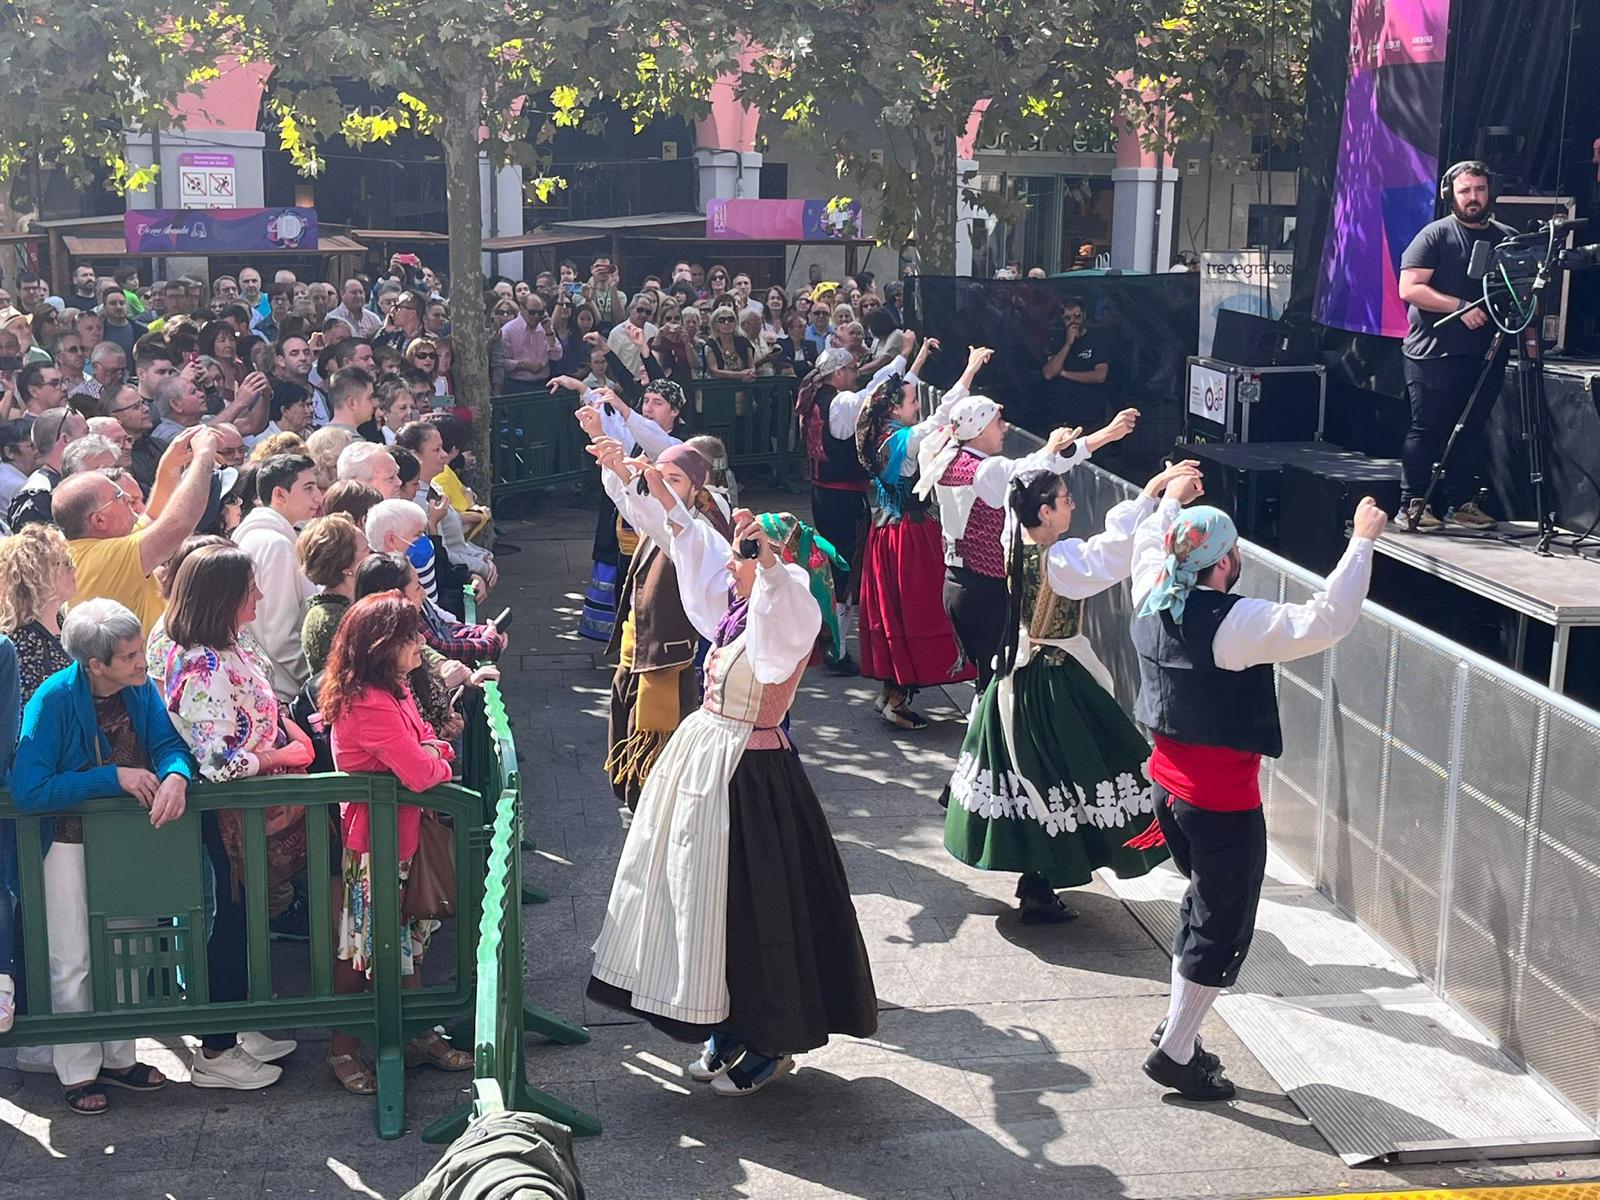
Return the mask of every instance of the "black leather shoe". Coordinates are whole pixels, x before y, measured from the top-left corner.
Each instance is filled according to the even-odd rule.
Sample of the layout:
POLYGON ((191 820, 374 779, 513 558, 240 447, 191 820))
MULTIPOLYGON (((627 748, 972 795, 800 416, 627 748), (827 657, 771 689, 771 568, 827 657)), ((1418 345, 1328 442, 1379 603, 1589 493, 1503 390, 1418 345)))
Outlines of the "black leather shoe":
POLYGON ((1201 1101, 1217 1101, 1231 1099, 1235 1094, 1235 1086, 1222 1073, 1220 1068, 1207 1070, 1199 1061, 1198 1056, 1185 1064, 1178 1064, 1157 1047, 1144 1062, 1143 1071, 1149 1078, 1165 1087, 1178 1092, 1186 1098, 1201 1101))
MULTIPOLYGON (((1194 1060, 1199 1062, 1205 1069, 1214 1071, 1221 1068, 1221 1060, 1216 1054, 1204 1051, 1202 1038, 1196 1036, 1194 1046, 1194 1060)), ((1152 1045, 1158 1048, 1167 1026, 1167 1021, 1164 1017, 1149 1038, 1152 1045)))

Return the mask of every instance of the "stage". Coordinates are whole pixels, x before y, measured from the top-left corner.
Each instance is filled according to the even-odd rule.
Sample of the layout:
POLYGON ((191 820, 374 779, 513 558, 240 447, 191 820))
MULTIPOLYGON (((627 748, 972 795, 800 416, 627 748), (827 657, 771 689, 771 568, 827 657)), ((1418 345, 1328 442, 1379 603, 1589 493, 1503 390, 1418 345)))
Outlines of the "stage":
POLYGON ((1528 646, 1528 623, 1531 619, 1551 628, 1553 639, 1548 679, 1550 689, 1563 692, 1573 629, 1600 626, 1600 559, 1600 543, 1590 543, 1590 557, 1557 542, 1548 558, 1532 552, 1538 530, 1527 522, 1506 522, 1499 533, 1461 533, 1447 528, 1426 533, 1386 532, 1375 545, 1380 554, 1517 614, 1517 632, 1510 666, 1524 672, 1528 646), (1526 536, 1505 536, 1513 530, 1526 536))

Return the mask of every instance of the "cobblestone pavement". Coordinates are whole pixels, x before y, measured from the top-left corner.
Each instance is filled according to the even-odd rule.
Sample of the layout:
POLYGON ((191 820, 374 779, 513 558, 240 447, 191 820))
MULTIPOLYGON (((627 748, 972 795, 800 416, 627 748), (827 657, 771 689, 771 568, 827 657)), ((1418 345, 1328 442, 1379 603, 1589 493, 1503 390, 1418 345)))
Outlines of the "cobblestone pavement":
MULTIPOLYGON (((609 677, 597 645, 574 635, 594 516, 550 505, 508 531, 524 552, 503 559, 502 598, 518 612, 504 683, 525 771, 525 798, 539 850, 527 856, 527 876, 551 893, 550 903, 525 909, 528 997, 590 1026, 593 1042, 569 1049, 529 1040, 529 1073, 535 1085, 600 1117, 606 1132, 578 1143, 585 1184, 595 1200, 695 1197, 1023 1198, 1262 1196, 1597 1176, 1600 1162, 1475 1163, 1396 1170, 1346 1168, 1219 1019, 1202 1031, 1241 1088, 1237 1102, 1215 1107, 1169 1101, 1139 1073, 1150 1031, 1166 1011, 1169 961, 1116 898, 1098 884, 1072 894, 1082 919, 1063 927, 1023 928, 1011 915, 1013 879, 968 869, 943 851, 936 795, 959 747, 966 696, 922 695, 930 729, 914 736, 891 728, 870 707, 873 684, 812 673, 802 687, 792 726, 844 857, 883 1008, 875 1039, 834 1041, 774 1088, 748 1099, 725 1100, 686 1079, 690 1050, 583 998, 585 980, 625 827, 600 770, 609 677)), ((21 1092, 0 1098, 0 1197, 398 1197, 438 1154, 415 1138, 378 1142, 368 1102, 339 1094, 322 1064, 324 1033, 309 1031, 278 1087, 246 1095, 175 1088, 151 1098, 115 1093, 116 1112, 92 1122, 66 1113, 53 1080, 29 1076, 21 1092)), ((417 1071, 409 1075, 408 1117, 416 1130, 461 1100, 460 1079, 417 1071)), ((185 1058, 151 1043, 159 1064, 181 1076, 185 1058)))

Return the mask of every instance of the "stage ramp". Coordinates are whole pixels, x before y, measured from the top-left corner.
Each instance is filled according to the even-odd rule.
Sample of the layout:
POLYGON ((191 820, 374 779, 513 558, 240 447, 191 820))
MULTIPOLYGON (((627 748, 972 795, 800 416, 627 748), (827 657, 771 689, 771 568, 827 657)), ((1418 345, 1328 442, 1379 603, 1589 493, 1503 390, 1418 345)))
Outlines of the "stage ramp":
MULTIPOLYGON (((1585 1154, 1600 1147, 1592 1126, 1432 990, 1431 986, 1307 883, 1279 855, 1272 856, 1255 941, 1237 983, 1219 999, 1215 1010, 1347 1164, 1585 1154)), ((1171 945, 1184 881, 1168 865, 1140 879, 1107 880, 1158 944, 1171 945)))

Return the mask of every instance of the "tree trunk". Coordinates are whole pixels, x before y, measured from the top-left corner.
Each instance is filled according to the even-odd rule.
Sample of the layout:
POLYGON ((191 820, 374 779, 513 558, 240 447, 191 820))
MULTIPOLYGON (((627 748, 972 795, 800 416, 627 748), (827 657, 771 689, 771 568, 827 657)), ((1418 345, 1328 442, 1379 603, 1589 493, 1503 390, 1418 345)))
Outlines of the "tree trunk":
POLYGON ((473 413, 473 447, 479 462, 486 494, 495 476, 491 454, 496 432, 492 413, 482 269, 481 192, 479 152, 480 109, 483 86, 481 80, 458 80, 450 89, 444 107, 440 135, 445 158, 449 241, 450 309, 453 356, 452 369, 457 401, 473 413))
POLYGON ((921 274, 952 276, 956 274, 957 197, 958 193, 956 131, 949 126, 931 125, 917 128, 914 132, 918 191, 916 237, 921 274))

